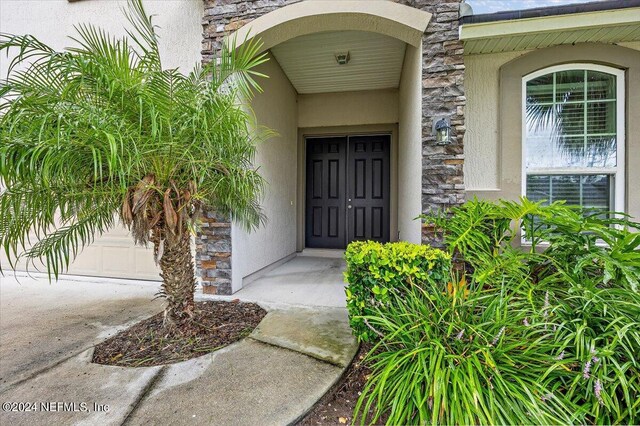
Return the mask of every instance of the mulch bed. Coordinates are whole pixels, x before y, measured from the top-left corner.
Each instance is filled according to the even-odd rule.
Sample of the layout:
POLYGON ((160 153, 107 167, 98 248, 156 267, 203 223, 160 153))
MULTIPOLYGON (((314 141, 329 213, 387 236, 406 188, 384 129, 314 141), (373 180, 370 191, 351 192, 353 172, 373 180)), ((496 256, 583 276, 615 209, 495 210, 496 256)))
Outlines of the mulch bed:
POLYGON ((216 302, 197 302, 193 320, 186 326, 165 327, 163 323, 163 312, 144 320, 106 340, 95 347, 92 362, 100 364, 133 367, 144 367, 175 363, 197 357, 224 347, 250 334, 266 314, 265 310, 253 303, 227 302, 214 301, 216 302))
MULTIPOLYGON (((336 425, 353 424, 353 412, 361 393, 365 386, 367 377, 370 375, 371 371, 366 364, 362 362, 367 353, 371 350, 371 344, 362 344, 352 363, 347 370, 339 382, 331 389, 327 393, 316 405, 296 426, 336 425)), ((376 424, 385 424, 386 418, 382 418, 376 424)), ((358 423, 362 420, 359 416, 358 423)))

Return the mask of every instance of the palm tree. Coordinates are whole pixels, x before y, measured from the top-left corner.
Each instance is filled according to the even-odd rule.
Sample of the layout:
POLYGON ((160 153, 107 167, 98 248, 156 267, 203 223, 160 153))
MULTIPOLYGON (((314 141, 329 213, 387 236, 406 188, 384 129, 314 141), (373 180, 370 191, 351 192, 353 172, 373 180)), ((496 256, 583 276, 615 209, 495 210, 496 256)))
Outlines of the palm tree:
POLYGON ((238 47, 233 39, 224 44, 219 59, 184 76, 176 69, 162 69, 156 29, 139 0, 130 0, 125 14, 131 26, 126 36, 118 39, 91 25, 77 25, 76 46, 60 53, 30 35, 0 35, 0 53, 16 52, 6 79, 0 87, 0 176, 5 190, 0 194, 0 242, 13 267, 19 258, 46 263, 48 276, 57 278, 84 246, 118 223, 117 217, 129 228, 136 244, 152 243, 163 281, 160 294, 166 298, 166 316, 172 324, 189 320, 194 308, 195 273, 190 247, 200 211, 209 206, 250 230, 263 221, 259 200, 265 182, 252 166, 257 143, 270 135, 269 131, 255 126, 248 102, 253 92, 260 89, 254 78, 261 75, 253 69, 267 60, 258 41, 248 40, 238 47), (39 240, 32 245, 28 235, 35 233, 39 240))

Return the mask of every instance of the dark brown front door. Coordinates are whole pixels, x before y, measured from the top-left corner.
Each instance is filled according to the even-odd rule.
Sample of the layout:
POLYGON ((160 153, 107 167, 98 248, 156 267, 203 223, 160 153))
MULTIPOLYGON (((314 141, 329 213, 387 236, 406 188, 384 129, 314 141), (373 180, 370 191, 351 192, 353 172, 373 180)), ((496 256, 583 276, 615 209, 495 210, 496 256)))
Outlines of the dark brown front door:
POLYGON ((312 138, 307 138, 306 221, 306 247, 319 248, 344 248, 352 240, 375 240, 383 242, 389 241, 390 229, 389 221, 390 161, 390 138, 387 134, 380 136, 363 136, 312 138))

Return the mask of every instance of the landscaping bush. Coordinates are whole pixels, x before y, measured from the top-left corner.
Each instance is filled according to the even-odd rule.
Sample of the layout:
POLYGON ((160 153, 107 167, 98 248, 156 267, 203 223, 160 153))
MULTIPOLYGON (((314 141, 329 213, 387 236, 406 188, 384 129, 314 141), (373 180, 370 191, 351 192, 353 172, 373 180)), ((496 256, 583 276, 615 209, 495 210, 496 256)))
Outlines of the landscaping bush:
POLYGON ((557 203, 547 206, 524 199, 519 202, 490 203, 476 200, 454 209, 446 216, 428 218, 429 222, 442 229, 446 246, 455 259, 467 263, 468 276, 452 277, 445 290, 437 281, 411 281, 404 293, 391 292, 384 305, 376 304, 360 319, 382 336, 368 357, 372 367, 372 375, 356 407, 356 415, 373 408, 375 415, 372 422, 386 415, 388 424, 559 424, 640 424, 640 309, 640 235, 636 231, 639 225, 620 214, 582 211, 557 203), (520 228, 526 244, 519 248, 520 228))
POLYGON ((377 242, 367 241, 359 241, 349 244, 345 256, 347 264, 345 275, 348 285, 346 289, 347 303, 352 329, 360 341, 370 341, 376 338, 376 334, 366 323, 362 317, 371 313, 371 309, 378 306, 385 306, 391 294, 403 294, 412 283, 437 283, 442 286, 449 274, 450 268, 450 256, 442 251, 428 246, 402 242, 382 244, 377 242))
POLYGON ((565 205, 559 202, 546 206, 523 198, 520 202, 506 201, 493 202, 474 200, 453 209, 445 215, 425 217, 428 221, 443 230, 445 244, 456 260, 463 260, 470 266, 475 280, 489 284, 526 281, 544 282, 548 281, 580 283, 586 280, 605 285, 611 282, 633 291, 640 290, 640 235, 637 231, 640 224, 630 221, 625 214, 583 210, 565 205), (521 236, 525 243, 520 247, 521 236))
POLYGON ((412 287, 406 294, 392 296, 387 307, 373 309, 374 313, 366 317, 369 324, 384 335, 370 353, 367 360, 373 370, 356 408, 354 417, 373 409, 374 417, 368 420, 373 424, 386 415, 388 425, 421 424, 572 424, 577 417, 572 406, 562 398, 546 398, 556 391, 549 382, 563 372, 562 367, 568 362, 555 359, 563 346, 552 339, 548 329, 537 325, 527 327, 524 322, 528 314, 527 299, 515 297, 502 287, 484 289, 472 282, 467 286, 463 280, 449 284, 447 292, 435 283, 412 287), (539 380, 546 375, 549 380, 539 380))

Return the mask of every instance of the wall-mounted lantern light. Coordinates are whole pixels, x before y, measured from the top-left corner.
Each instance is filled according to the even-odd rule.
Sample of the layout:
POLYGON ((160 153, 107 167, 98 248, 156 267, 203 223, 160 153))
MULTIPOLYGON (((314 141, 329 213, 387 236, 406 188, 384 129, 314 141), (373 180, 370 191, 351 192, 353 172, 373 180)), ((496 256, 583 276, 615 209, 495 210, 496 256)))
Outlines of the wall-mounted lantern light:
POLYGON ((449 119, 445 117, 439 117, 434 120, 433 131, 436 137, 436 145, 446 145, 450 143, 450 131, 451 127, 449 119))
POLYGON ((348 51, 346 52, 335 53, 335 58, 338 65, 346 65, 350 60, 350 54, 348 51))

